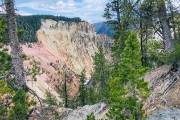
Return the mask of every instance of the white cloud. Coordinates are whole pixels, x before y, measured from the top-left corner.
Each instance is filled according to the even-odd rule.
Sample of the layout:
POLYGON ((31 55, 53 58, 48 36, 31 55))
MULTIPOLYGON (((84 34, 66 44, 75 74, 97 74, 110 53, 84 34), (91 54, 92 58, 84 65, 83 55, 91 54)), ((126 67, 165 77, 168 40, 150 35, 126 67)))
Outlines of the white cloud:
MULTIPOLYGON (((80 2, 75 2, 75 0, 16 0, 16 5, 17 7, 20 11, 19 13, 22 14, 27 15, 31 13, 31 11, 26 11, 25 13, 24 9, 21 11, 21 8, 29 8, 42 11, 46 14, 46 13, 50 12, 55 15, 61 15, 69 17, 80 17, 84 20, 91 22, 98 22, 106 20, 102 17, 106 3, 110 1, 108 0, 83 0, 80 2)), ((180 7, 180 1, 178 0, 172 0, 174 4, 176 7, 180 7)))
POLYGON ((37 10, 44 11, 45 13, 47 12, 51 12, 57 15, 61 15, 69 17, 80 17, 85 20, 91 22, 98 22, 106 20, 102 17, 102 16, 105 6, 105 4, 109 1, 107 0, 84 0, 81 2, 76 2, 73 0, 40 0, 38 1, 32 0, 30 1, 25 3, 17 4, 17 6, 18 8, 25 7, 31 8, 37 10))
POLYGON ((4 11, 0 6, 0 12, 4 11))
POLYGON ((2 7, 0 7, 0 13, 2 13, 0 14, 5 13, 4 6, 2 7))
POLYGON ((17 11, 16 13, 20 15, 25 16, 32 15, 32 14, 25 11, 17 11))
POLYGON ((75 6, 76 3, 73 1, 64 2, 62 1, 58 1, 55 5, 58 7, 71 7, 75 6))

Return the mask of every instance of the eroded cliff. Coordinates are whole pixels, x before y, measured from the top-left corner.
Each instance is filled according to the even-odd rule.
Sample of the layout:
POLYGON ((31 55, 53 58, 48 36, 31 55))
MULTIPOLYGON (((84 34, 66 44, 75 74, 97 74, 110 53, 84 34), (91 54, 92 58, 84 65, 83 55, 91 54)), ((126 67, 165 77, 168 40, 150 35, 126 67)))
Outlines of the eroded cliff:
MULTIPOLYGON (((87 79, 90 79, 90 76, 93 70, 93 60, 92 58, 98 50, 98 45, 102 44, 106 48, 106 53, 107 53, 106 57, 109 57, 109 51, 107 47, 112 44, 112 39, 104 35, 97 35, 94 31, 94 26, 86 22, 82 22, 78 23, 61 21, 57 22, 52 20, 41 20, 42 26, 37 32, 38 43, 23 45, 23 50, 26 55, 31 59, 24 62, 26 67, 28 69, 30 61, 34 60, 40 63, 41 74, 37 75, 37 81, 28 81, 29 87, 36 91, 41 98, 45 98, 45 93, 47 89, 54 95, 58 98, 59 95, 56 91, 58 86, 63 84, 65 78, 65 74, 68 73, 67 80, 70 86, 70 94, 74 96, 78 93, 78 75, 84 68, 86 71, 87 79)), ((27 78, 31 79, 30 77, 27 78)))

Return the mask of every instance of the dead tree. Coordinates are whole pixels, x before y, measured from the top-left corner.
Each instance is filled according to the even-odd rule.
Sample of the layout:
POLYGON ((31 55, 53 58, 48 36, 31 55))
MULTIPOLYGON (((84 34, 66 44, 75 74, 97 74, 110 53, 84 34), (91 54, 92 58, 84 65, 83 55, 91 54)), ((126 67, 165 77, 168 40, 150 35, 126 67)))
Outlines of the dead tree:
POLYGON ((25 75, 22 56, 22 51, 20 47, 20 44, 18 38, 17 31, 17 27, 15 11, 14 4, 14 0, 5 0, 5 4, 7 16, 8 26, 9 37, 11 50, 12 62, 14 70, 15 78, 14 82, 17 88, 21 87, 25 89, 26 88, 25 75))
POLYGON ((159 20, 160 22, 163 35, 163 39, 164 39, 165 46, 164 46, 166 51, 172 51, 174 47, 173 40, 172 42, 172 37, 170 29, 170 24, 169 26, 166 10, 165 1, 163 0, 157 0, 157 4, 158 12, 159 20))
POLYGON ((65 96, 64 95, 65 99, 64 97, 65 101, 65 108, 69 107, 68 106, 68 99, 67 86, 67 74, 65 73, 64 88, 64 92, 65 96))

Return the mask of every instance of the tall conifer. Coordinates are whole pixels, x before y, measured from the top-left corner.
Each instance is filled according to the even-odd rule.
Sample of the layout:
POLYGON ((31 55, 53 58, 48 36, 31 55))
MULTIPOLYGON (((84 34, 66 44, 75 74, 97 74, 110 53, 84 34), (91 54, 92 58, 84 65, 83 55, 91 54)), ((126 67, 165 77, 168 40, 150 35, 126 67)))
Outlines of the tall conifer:
POLYGON ((121 59, 119 63, 116 71, 117 73, 110 77, 112 78, 110 82, 110 98, 111 108, 108 114, 109 117, 116 120, 126 120, 128 119, 133 120, 137 120, 141 119, 143 115, 142 110, 142 106, 140 102, 140 100, 145 100, 143 99, 147 97, 148 91, 147 84, 142 78, 147 69, 142 67, 141 62, 140 46, 136 34, 137 33, 131 32, 128 37, 128 38, 125 43, 125 48, 121 55, 120 53, 121 59))

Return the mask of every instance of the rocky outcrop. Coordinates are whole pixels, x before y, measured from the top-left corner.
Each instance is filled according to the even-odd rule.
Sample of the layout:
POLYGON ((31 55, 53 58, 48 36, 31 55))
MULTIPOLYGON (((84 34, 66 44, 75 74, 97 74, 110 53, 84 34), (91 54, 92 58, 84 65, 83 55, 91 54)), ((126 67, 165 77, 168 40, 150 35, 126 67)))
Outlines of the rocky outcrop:
POLYGON ((94 115, 96 119, 104 119, 106 118, 106 114, 108 111, 108 107, 109 109, 108 105, 107 105, 104 103, 101 103, 93 105, 88 105, 81 107, 78 108, 74 110, 68 109, 63 113, 67 113, 67 116, 64 117, 63 120, 85 120, 87 119, 87 115, 91 115, 92 114, 94 115))
POLYGON ((94 29, 93 25, 87 22, 76 22, 78 23, 72 22, 59 21, 57 22, 53 20, 47 19, 46 20, 42 20, 41 22, 42 24, 41 28, 45 28, 46 30, 50 29, 52 30, 54 29, 62 31, 67 31, 71 33, 77 31, 79 31, 85 33, 94 33, 94 29))
POLYGON ((168 109, 164 110, 157 112, 152 115, 146 118, 148 119, 145 120, 180 120, 180 110, 178 109, 168 109))
MULTIPOLYGON (((90 76, 93 70, 93 60, 92 58, 98 50, 98 45, 103 44, 106 54, 106 58, 110 57, 110 54, 108 48, 113 43, 111 38, 104 35, 97 35, 94 31, 93 25, 86 22, 82 22, 78 23, 61 21, 57 22, 52 20, 42 20, 42 24, 40 29, 37 32, 38 43, 30 44, 22 46, 24 52, 30 59, 35 61, 40 62, 40 67, 45 71, 41 74, 37 75, 37 82, 32 81, 28 81, 28 85, 39 94, 42 98, 45 98, 45 93, 48 89, 52 94, 58 98, 57 88, 64 83, 65 73, 68 73, 68 77, 67 80, 70 87, 69 92, 70 90, 70 95, 75 96, 78 92, 78 75, 84 68, 86 71, 87 79, 90 79, 90 76)), ((27 68, 30 62, 28 60, 24 62, 27 68)))
POLYGON ((168 65, 165 65, 161 67, 151 71, 152 72, 147 73, 146 77, 145 75, 145 80, 149 82, 149 88, 151 89, 151 93, 149 95, 147 100, 144 105, 145 110, 148 115, 152 114, 165 109, 172 109, 177 108, 175 109, 180 109, 180 95, 179 97, 180 91, 180 69, 173 69, 172 66, 168 65))

